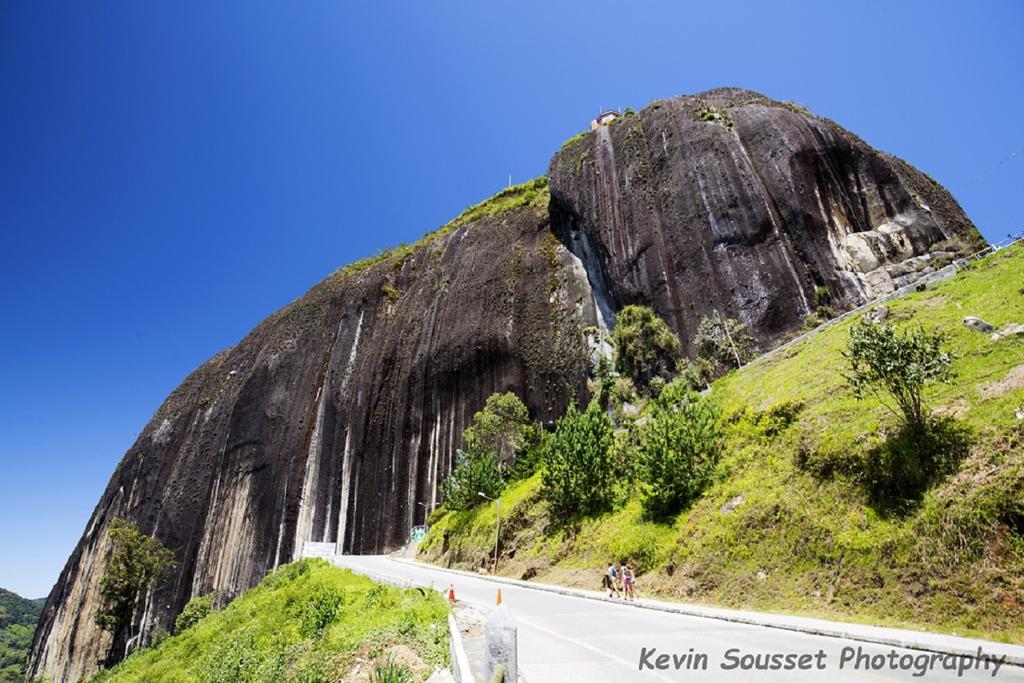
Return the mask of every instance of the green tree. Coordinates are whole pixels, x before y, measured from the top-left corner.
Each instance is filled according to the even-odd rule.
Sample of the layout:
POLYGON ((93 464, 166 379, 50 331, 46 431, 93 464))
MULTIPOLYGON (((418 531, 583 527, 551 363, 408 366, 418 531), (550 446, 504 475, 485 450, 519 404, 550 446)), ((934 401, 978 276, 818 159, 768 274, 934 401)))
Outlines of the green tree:
POLYGON ((901 334, 894 325, 875 323, 864 317, 850 329, 847 349, 843 353, 848 365, 847 381, 858 400, 871 395, 903 422, 904 427, 916 435, 927 430, 929 413, 922 396, 924 386, 934 382, 949 382, 954 376, 951 355, 943 349, 944 338, 941 333, 929 333, 919 328, 901 334))
POLYGON ((530 474, 537 457, 527 457, 536 450, 539 437, 535 428, 530 424, 527 408, 514 393, 494 393, 487 400, 483 409, 475 414, 471 424, 464 432, 465 449, 458 451, 454 470, 442 481, 441 490, 445 507, 454 510, 466 510, 482 502, 479 492, 492 497, 500 494, 508 480, 530 474))
POLYGON ((492 394, 486 401, 484 408, 474 415, 471 425, 465 431, 464 437, 467 453, 487 453, 495 457, 504 473, 512 471, 516 461, 532 438, 533 428, 529 421, 528 410, 521 400, 512 392, 492 394))
POLYGON ((592 401, 582 413, 571 402, 565 415, 557 421, 555 429, 547 444, 542 480, 542 495, 548 501, 552 514, 557 518, 565 520, 578 515, 591 515, 607 510, 613 499, 613 487, 617 473, 610 447, 612 443, 612 426, 597 401, 592 401))
POLYGON ((124 627, 130 625, 142 594, 175 565, 174 555, 155 538, 144 534, 132 523, 121 518, 114 518, 107 530, 112 547, 112 552, 100 583, 100 594, 103 605, 94 620, 100 627, 115 634, 124 627))
POLYGON ((441 483, 441 493, 444 506, 451 510, 468 510, 484 501, 478 494, 483 493, 492 498, 500 494, 504 489, 506 483, 497 460, 492 454, 484 452, 468 453, 460 449, 456 453, 456 464, 453 470, 441 483))
POLYGON ((637 305, 625 306, 617 315, 615 327, 610 338, 615 348, 616 369, 633 380, 638 390, 644 391, 656 376, 666 380, 671 379, 681 356, 679 341, 664 321, 648 307, 637 305))
POLYGON ((640 445, 640 470, 642 503, 646 512, 653 518, 663 520, 671 518, 690 505, 713 483, 718 459, 719 430, 718 426, 719 410, 714 402, 691 391, 684 382, 676 381, 669 385, 649 405, 649 420, 642 430, 640 445))
POLYGON ((694 350, 706 380, 711 380, 724 374, 730 370, 748 362, 755 357, 756 347, 746 327, 740 322, 734 319, 723 319, 717 316, 705 316, 700 320, 693 342, 694 350))

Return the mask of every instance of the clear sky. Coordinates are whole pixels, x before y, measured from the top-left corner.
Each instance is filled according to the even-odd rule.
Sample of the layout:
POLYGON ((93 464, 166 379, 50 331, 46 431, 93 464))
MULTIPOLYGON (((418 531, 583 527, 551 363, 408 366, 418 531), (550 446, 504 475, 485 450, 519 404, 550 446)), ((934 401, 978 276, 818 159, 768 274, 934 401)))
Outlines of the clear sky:
POLYGON ((990 240, 1024 228, 1019 209, 1024 178, 1024 134, 1021 130, 1024 4, 1020 2, 524 2, 215 3, 187 0, 160 3, 11 1, 0 3, 0 511, 0 586, 34 598, 49 592, 118 460, 168 393, 194 368, 341 265, 429 231, 503 186, 541 175, 562 141, 580 131, 600 108, 641 106, 653 99, 727 85, 751 88, 832 118, 881 149, 897 154, 946 185, 990 240))

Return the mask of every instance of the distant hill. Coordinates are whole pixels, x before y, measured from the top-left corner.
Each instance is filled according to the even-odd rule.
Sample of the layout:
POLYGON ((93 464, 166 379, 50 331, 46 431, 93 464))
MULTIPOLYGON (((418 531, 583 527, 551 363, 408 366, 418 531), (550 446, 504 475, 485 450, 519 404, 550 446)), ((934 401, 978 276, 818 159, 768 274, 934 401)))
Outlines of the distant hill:
POLYGON ((33 636, 45 598, 37 599, 26 599, 12 592, 0 588, 0 683, 24 681, 26 663, 33 636))

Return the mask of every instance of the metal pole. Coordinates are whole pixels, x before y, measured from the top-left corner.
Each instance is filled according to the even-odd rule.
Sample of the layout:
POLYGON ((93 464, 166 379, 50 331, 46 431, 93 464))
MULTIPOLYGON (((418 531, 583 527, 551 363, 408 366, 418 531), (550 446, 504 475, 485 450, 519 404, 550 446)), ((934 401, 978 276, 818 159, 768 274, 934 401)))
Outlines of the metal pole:
POLYGON ((500 532, 501 501, 500 496, 496 499, 497 505, 497 515, 495 539, 494 560, 494 573, 497 574, 498 558, 498 544, 500 532))
POLYGON ((726 322, 720 312, 716 308, 715 312, 719 319, 723 331, 726 336, 735 357, 737 364, 737 368, 741 367, 742 363, 739 355, 734 343, 728 330, 726 322))

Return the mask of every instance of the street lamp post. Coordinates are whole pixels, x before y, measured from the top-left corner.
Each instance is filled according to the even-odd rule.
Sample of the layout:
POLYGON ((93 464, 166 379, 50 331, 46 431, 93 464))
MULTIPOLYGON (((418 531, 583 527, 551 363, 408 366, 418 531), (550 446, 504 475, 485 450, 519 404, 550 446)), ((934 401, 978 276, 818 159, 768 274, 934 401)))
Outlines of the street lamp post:
POLYGON ((493 566, 495 575, 497 573, 498 559, 498 546, 500 530, 501 502, 500 496, 497 498, 491 498, 482 492, 478 492, 479 496, 487 500, 496 502, 497 506, 497 512, 496 527, 494 549, 494 561, 493 566))

